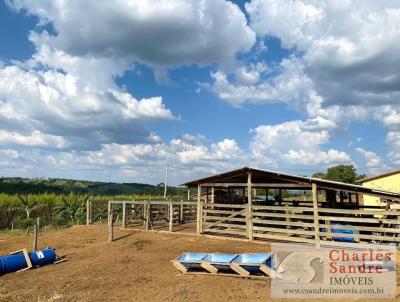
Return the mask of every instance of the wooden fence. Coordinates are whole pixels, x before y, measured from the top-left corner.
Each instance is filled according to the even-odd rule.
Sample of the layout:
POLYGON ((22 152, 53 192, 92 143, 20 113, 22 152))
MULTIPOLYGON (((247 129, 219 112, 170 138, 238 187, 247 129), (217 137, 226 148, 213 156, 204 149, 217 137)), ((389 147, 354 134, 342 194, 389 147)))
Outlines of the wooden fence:
POLYGON ((87 203, 87 225, 104 220, 101 216, 107 214, 107 220, 109 228, 109 238, 111 242, 113 238, 113 225, 120 221, 123 228, 138 226, 143 226, 146 230, 166 228, 172 233, 174 226, 195 221, 197 214, 197 203, 188 201, 173 201, 133 200, 121 200, 99 201, 89 200, 87 203))
POLYGON ((251 240, 264 239, 310 243, 317 245, 348 245, 361 242, 388 243, 395 243, 400 242, 400 212, 395 210, 370 209, 366 208, 356 210, 344 209, 313 207, 313 203, 308 206, 273 206, 252 205, 251 209, 247 205, 221 204, 206 204, 202 203, 201 225, 200 229, 202 234, 210 234, 246 238, 251 240), (339 233, 343 230, 347 230, 353 233, 339 233), (342 238, 347 238, 349 242, 343 242, 342 238))

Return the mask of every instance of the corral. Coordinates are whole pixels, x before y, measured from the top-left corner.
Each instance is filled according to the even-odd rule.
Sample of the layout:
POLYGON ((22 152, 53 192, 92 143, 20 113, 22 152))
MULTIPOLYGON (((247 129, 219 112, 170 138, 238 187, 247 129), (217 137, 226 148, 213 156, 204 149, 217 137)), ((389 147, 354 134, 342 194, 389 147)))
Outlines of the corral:
MULTIPOLYGON (((187 201, 121 201, 113 200, 108 202, 109 237, 112 241, 112 224, 121 217, 123 228, 127 225, 168 231, 181 230, 184 223, 196 221, 196 228, 190 230, 198 235, 212 235, 262 241, 269 240, 308 243, 318 246, 323 245, 356 245, 360 242, 387 243, 397 244, 400 240, 400 213, 396 206, 400 201, 400 194, 361 186, 250 168, 245 167, 240 169, 185 183, 189 190, 197 190, 187 201), (382 206, 364 206, 362 202, 363 194, 380 198, 382 206)), ((88 204, 87 224, 92 223, 92 205, 88 204)), ((186 227, 186 231, 191 231, 186 227)))

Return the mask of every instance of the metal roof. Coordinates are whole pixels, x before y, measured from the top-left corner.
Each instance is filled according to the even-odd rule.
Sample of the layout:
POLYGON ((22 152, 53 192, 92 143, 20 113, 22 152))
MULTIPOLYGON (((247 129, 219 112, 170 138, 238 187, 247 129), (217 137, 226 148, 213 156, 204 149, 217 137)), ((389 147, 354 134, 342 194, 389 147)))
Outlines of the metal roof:
POLYGON ((258 183, 292 183, 307 184, 316 183, 319 188, 356 192, 380 196, 392 199, 396 199, 400 200, 400 194, 395 192, 385 191, 353 184, 349 184, 335 181, 325 180, 317 178, 303 176, 299 176, 290 174, 267 170, 263 170, 249 167, 245 167, 234 170, 191 181, 183 184, 184 185, 190 187, 208 183, 247 183, 247 173, 252 173, 252 183, 256 185, 258 183))

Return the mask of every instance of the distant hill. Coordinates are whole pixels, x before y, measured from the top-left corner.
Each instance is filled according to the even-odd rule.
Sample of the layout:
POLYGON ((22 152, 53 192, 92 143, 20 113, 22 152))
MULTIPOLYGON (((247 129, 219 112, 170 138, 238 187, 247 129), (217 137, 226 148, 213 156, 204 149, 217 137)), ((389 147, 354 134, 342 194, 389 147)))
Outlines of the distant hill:
MULTIPOLYGON (((135 183, 123 183, 101 182, 96 182, 80 180, 54 178, 46 179, 37 178, 33 179, 16 177, 2 177, 0 180, 0 193, 16 194, 17 193, 24 194, 35 193, 33 194, 48 193, 57 193, 59 194, 72 192, 79 193, 84 193, 96 195, 126 195, 130 194, 149 195, 163 195, 163 184, 154 185, 135 183)), ((168 188, 168 194, 173 195, 183 193, 183 189, 171 187, 172 188, 168 188)))

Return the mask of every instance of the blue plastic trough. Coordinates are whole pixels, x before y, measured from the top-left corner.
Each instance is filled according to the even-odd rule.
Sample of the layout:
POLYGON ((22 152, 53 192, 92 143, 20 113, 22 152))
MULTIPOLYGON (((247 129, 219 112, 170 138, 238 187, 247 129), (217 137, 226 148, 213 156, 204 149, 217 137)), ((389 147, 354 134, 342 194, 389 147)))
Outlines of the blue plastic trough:
POLYGON ((270 268, 272 268, 272 254, 270 253, 250 253, 246 254, 239 254, 232 262, 237 264, 239 265, 246 270, 252 273, 256 273, 260 272, 260 266, 263 264, 267 265, 270 268))
MULTIPOLYGON (((20 253, 14 254, 0 257, 0 275, 8 273, 14 272, 28 267, 24 254, 22 252, 20 253)), ((28 254, 33 267, 41 266, 52 263, 56 260, 56 254, 55 249, 49 248, 44 250, 34 251, 28 254)))
MULTIPOLYGON (((335 230, 334 225, 338 225, 342 226, 344 224, 338 223, 334 223, 332 227, 331 233, 332 231, 333 235, 334 233, 339 234, 359 234, 359 232, 358 230, 342 229, 336 229, 335 230)), ((356 242, 355 238, 353 237, 337 237, 333 236, 332 238, 334 241, 349 242, 356 242)))
POLYGON ((189 269, 192 268, 199 268, 201 267, 200 264, 203 258, 204 258, 209 254, 203 253, 184 253, 175 259, 178 261, 187 268, 189 269))

